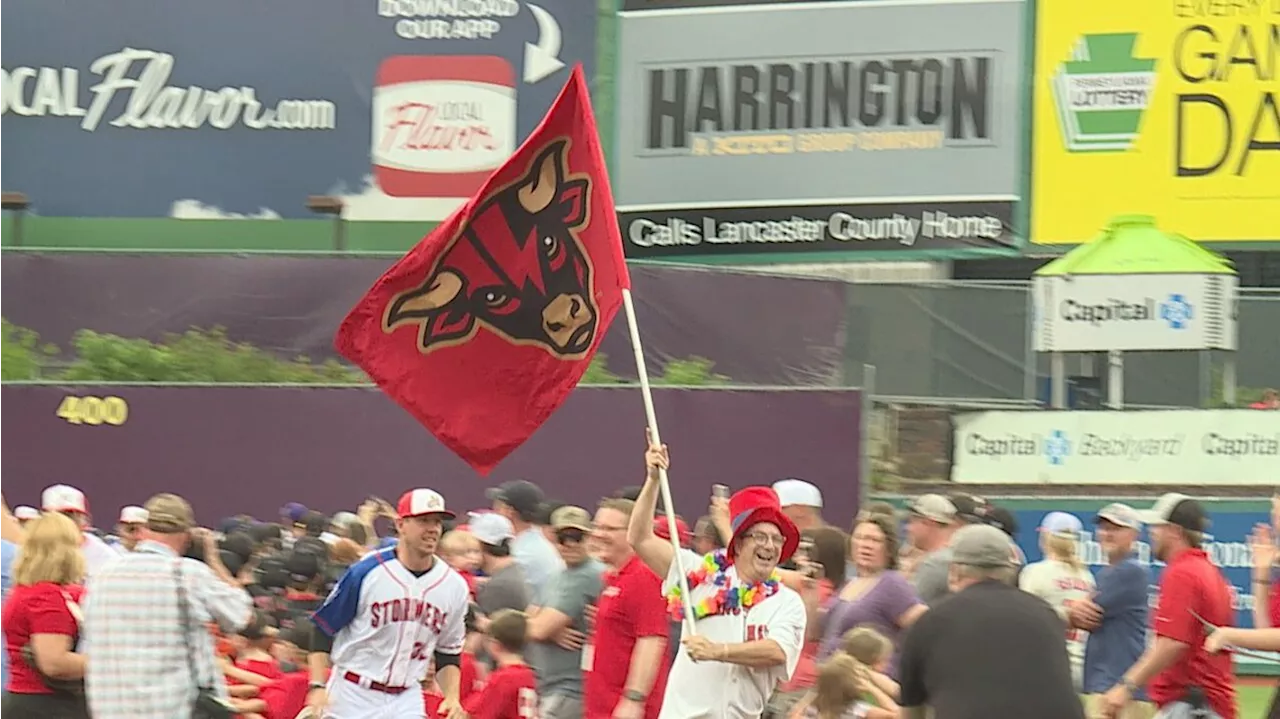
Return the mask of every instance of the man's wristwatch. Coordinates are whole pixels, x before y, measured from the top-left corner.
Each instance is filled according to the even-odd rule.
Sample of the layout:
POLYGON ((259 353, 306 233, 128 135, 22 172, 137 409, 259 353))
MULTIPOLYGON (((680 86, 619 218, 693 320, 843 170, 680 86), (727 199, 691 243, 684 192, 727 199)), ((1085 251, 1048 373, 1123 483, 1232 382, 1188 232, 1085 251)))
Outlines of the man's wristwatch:
POLYGON ((1131 695, 1137 692, 1138 688, 1136 684, 1127 678, 1122 678, 1121 684, 1131 695))
POLYGON ((321 682, 310 682, 308 691, 312 691, 318 689, 327 689, 326 684, 321 682))
POLYGON ((647 697, 644 693, 633 689, 629 689, 624 692, 623 697, 625 700, 638 703, 642 703, 646 701, 647 697))

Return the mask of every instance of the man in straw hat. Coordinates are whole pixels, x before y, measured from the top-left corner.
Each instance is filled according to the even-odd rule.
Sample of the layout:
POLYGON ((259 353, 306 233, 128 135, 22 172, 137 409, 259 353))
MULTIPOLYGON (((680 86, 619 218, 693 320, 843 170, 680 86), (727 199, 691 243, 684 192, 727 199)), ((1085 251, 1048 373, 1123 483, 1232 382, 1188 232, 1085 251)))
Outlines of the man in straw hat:
POLYGON ((134 552, 126 552, 101 567, 88 584, 81 638, 90 649, 85 679, 90 714, 97 719, 176 719, 190 716, 198 688, 210 688, 224 700, 228 694, 221 673, 216 667, 213 639, 204 622, 215 621, 227 633, 240 631, 252 618, 252 600, 221 561, 213 533, 197 527, 190 504, 178 495, 163 493, 151 497, 146 503, 147 519, 134 552), (204 562, 182 556, 192 544, 203 544, 204 562))
POLYGON ((726 549, 703 556, 682 548, 677 554, 671 543, 654 535, 652 520, 660 487, 660 475, 669 465, 667 446, 650 444, 646 454, 647 478, 629 525, 628 540, 646 565, 665 580, 663 587, 673 617, 685 619, 682 647, 671 670, 660 716, 671 719, 760 717, 776 685, 790 678, 798 662, 805 636, 806 610, 800 595, 782 584, 777 565, 794 555, 800 540, 798 528, 783 512, 776 493, 769 487, 746 487, 729 498, 732 536, 726 549), (680 571, 687 573, 688 605, 682 593, 680 571), (690 621, 685 617, 686 605, 693 607, 694 634, 689 632, 690 621))

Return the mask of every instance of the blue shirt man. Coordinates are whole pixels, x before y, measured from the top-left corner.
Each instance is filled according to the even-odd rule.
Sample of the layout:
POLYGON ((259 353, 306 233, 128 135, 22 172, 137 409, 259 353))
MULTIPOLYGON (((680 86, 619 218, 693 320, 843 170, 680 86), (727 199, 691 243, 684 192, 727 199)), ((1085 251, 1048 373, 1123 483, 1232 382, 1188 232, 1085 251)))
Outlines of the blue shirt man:
MULTIPOLYGON (((1123 675, 1142 655, 1145 649, 1148 620, 1148 595, 1151 578, 1150 570, 1131 558, 1134 542, 1141 524, 1135 510, 1122 504, 1116 503, 1103 508, 1095 518, 1097 538, 1111 563, 1097 575, 1097 594, 1089 601, 1071 611, 1072 625, 1090 631, 1086 646, 1083 670, 1083 691, 1087 694, 1102 694, 1121 682, 1123 675)), ((1145 701, 1145 697, 1140 691, 1134 700, 1145 701)))

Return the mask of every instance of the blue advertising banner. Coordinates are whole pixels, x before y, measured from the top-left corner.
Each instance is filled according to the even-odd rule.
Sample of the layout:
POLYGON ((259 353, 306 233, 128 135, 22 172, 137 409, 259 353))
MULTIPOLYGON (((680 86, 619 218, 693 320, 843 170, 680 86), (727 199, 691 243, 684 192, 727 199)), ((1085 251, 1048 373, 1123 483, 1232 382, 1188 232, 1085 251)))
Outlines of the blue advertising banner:
POLYGON ((535 126, 578 61, 593 78, 596 41, 596 3, 575 0, 363 0, 173 2, 61 0, 15 0, 6 6, 2 35, 3 189, 27 193, 37 214, 53 216, 302 219, 308 195, 335 195, 345 200, 348 220, 442 220, 497 167, 535 126))
MULTIPOLYGON (((1236 626, 1251 627, 1253 603, 1251 575, 1252 559, 1248 538, 1256 523, 1270 522, 1270 502, 1266 500, 1250 501, 1204 499, 1212 521, 1211 533, 1206 539, 1204 548, 1232 586, 1237 611, 1236 626)), ((1045 514, 1051 511, 1067 511, 1080 518, 1090 533, 1082 540, 1080 556, 1095 574, 1108 562, 1092 532, 1095 513, 1110 502, 1123 502, 1141 510, 1151 506, 1153 499, 1104 498, 1087 500, 1038 498, 1034 500, 1001 498, 988 496, 987 501, 1009 508, 1018 522, 1017 542, 1031 563, 1043 559, 1037 529, 1045 514)), ((1148 533, 1144 531, 1138 542, 1137 560, 1152 570, 1151 600, 1155 601, 1159 578, 1165 564, 1152 556, 1148 533)), ((1246 660, 1238 663, 1250 666, 1251 670, 1271 674, 1280 669, 1277 665, 1260 665, 1246 660)))

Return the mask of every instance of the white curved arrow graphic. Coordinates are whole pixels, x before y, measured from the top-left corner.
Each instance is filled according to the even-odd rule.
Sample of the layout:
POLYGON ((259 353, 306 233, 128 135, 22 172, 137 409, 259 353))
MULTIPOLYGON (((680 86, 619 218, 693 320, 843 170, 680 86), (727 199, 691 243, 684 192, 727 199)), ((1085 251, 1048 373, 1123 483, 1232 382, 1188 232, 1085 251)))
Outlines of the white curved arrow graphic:
POLYGON ((526 43, 524 62, 524 81, 529 84, 536 83, 548 77, 565 66, 558 58, 562 43, 561 31, 557 21, 548 11, 536 5, 527 3, 526 6, 533 15, 537 23, 539 34, 537 43, 526 43))

